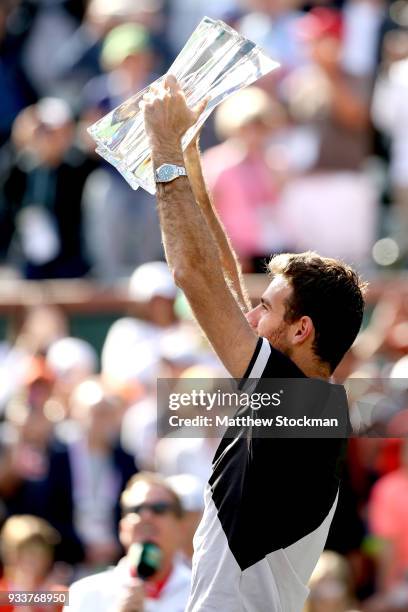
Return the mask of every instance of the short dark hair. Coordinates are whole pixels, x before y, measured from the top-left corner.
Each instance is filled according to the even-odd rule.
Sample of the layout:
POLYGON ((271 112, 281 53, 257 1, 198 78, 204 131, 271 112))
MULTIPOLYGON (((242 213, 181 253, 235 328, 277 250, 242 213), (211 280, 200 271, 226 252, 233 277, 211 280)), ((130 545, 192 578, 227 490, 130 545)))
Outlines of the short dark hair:
POLYGON ((281 275, 289 281, 293 290, 286 302, 285 322, 291 323, 306 315, 312 319, 315 330, 314 352, 321 361, 329 364, 333 372, 346 352, 351 346, 360 330, 364 309, 364 292, 367 286, 350 266, 339 260, 323 257, 312 251, 298 254, 287 253, 273 256, 268 265, 268 269, 272 276, 281 275))

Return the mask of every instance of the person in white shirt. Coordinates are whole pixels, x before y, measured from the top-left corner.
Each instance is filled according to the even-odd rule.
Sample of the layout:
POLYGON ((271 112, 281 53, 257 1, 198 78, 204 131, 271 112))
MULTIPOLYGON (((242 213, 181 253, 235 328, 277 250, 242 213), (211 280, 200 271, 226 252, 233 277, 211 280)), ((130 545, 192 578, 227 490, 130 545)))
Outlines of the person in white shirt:
POLYGON ((69 605, 64 608, 65 612, 171 612, 184 612, 187 603, 190 587, 191 572, 178 555, 182 539, 183 525, 183 509, 179 498, 168 483, 160 476, 153 473, 143 472, 133 477, 129 482, 121 497, 123 515, 119 528, 119 536, 126 553, 116 566, 98 574, 84 578, 72 584, 69 591, 69 605), (147 543, 155 544, 160 550, 160 562, 156 571, 151 577, 143 582, 137 575, 137 566, 132 553, 132 545, 147 543))

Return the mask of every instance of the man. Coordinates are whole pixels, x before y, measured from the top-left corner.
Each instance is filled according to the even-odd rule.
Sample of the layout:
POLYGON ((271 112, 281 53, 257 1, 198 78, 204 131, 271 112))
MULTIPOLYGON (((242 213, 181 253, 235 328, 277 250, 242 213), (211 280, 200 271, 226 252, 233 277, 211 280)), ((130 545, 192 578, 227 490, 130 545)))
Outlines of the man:
POLYGON ((151 261, 136 268, 130 279, 128 290, 129 297, 132 301, 126 316, 115 321, 109 330, 104 343, 101 356, 102 372, 105 378, 113 385, 119 388, 123 386, 148 386, 151 380, 155 382, 159 365, 160 353, 160 340, 164 334, 175 329, 178 321, 174 308, 177 292, 177 288, 165 262, 161 261, 151 261))
POLYGON ((12 265, 16 262, 27 279, 35 280, 61 278, 76 278, 85 275, 89 268, 82 239, 83 219, 81 199, 86 179, 95 167, 96 161, 87 158, 75 143, 76 124, 71 109, 62 98, 42 98, 37 104, 21 111, 13 124, 12 143, 5 159, 5 169, 2 174, 1 197, 6 207, 2 221, 1 249, 6 253, 12 265))
MULTIPOLYGON (((307 62, 299 65, 285 78, 282 85, 290 115, 295 126, 294 136, 307 132, 310 145, 306 145, 301 172, 287 184, 282 198, 286 225, 290 227, 292 242, 298 250, 317 249, 327 255, 335 254, 348 260, 365 264, 371 260, 371 249, 375 239, 377 228, 378 194, 363 168, 371 151, 371 135, 369 113, 372 86, 370 77, 359 76, 344 68, 344 51, 348 45, 349 29, 341 12, 326 6, 314 7, 298 21, 298 35, 303 41, 308 58, 307 62), (353 223, 348 222, 352 215, 353 223)), ((347 7, 357 4, 351 1, 347 7)), ((359 48, 363 44, 358 38, 359 48)))
MULTIPOLYGON (((131 191, 118 173, 105 163, 91 174, 85 186, 83 199, 84 219, 84 235, 94 274, 105 282, 112 282, 119 277, 130 275, 135 266, 154 260, 162 258, 163 254, 160 238, 160 230, 153 197, 144 190, 138 190, 136 195, 131 191)), ((85 125, 90 125, 119 105, 136 92, 144 89, 149 82, 153 81, 158 77, 153 73, 156 60, 155 54, 155 44, 148 29, 139 23, 124 23, 110 30, 101 45, 100 60, 104 73, 91 79, 84 89, 82 94, 83 106, 82 119, 85 125)), ((134 10, 140 3, 131 3, 134 10)))
POLYGON ((183 511, 179 497, 162 477, 152 473, 144 472, 132 477, 121 497, 122 517, 119 528, 119 537, 127 555, 113 569, 82 579, 70 587, 68 612, 184 612, 187 601, 190 584, 190 569, 176 557, 182 540, 182 523, 183 511), (161 550, 160 564, 155 574, 144 583, 134 575, 136 570, 132 553, 132 544, 142 544, 147 541, 154 544, 161 550))
POLYGON ((66 477, 67 490, 71 490, 70 502, 74 529, 83 547, 85 570, 89 573, 98 568, 105 567, 118 560, 121 551, 117 536, 117 528, 121 515, 119 497, 131 477, 138 469, 132 456, 124 450, 120 442, 120 424, 123 413, 123 406, 120 398, 107 391, 101 381, 96 378, 86 380, 79 384, 71 394, 70 401, 71 430, 60 430, 60 437, 67 438, 67 448, 69 464, 69 471, 66 477))
MULTIPOLYGON (((216 352, 232 376, 240 379, 272 377, 328 379, 357 334, 361 324, 364 302, 358 277, 350 268, 335 260, 322 258, 313 253, 279 255, 269 263, 272 280, 259 305, 251 310, 229 242, 212 209, 201 174, 197 152, 190 146, 185 161, 180 143, 182 135, 196 122, 205 105, 190 109, 176 80, 170 74, 162 87, 144 96, 144 114, 156 174, 158 207, 167 260, 177 283, 184 291, 196 317, 216 352)), ((251 437, 251 431, 242 430, 234 439, 223 438, 213 461, 213 472, 206 491, 205 512, 195 537, 192 588, 187 612, 208 612, 221 609, 225 612, 300 612, 308 593, 307 583, 324 545, 337 502, 338 488, 337 465, 345 444, 340 440, 276 440, 251 437)))

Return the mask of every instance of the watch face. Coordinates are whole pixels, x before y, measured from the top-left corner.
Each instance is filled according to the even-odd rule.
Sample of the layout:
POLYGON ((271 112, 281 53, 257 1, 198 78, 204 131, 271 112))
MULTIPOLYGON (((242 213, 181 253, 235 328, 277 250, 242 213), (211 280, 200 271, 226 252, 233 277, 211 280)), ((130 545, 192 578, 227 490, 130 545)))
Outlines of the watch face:
POLYGON ((160 170, 159 175, 161 180, 167 181, 171 180, 174 176, 174 168, 170 165, 164 165, 160 170))
POLYGON ((167 181, 174 177, 174 169, 170 166, 163 166, 161 174, 162 174, 165 181, 167 181))

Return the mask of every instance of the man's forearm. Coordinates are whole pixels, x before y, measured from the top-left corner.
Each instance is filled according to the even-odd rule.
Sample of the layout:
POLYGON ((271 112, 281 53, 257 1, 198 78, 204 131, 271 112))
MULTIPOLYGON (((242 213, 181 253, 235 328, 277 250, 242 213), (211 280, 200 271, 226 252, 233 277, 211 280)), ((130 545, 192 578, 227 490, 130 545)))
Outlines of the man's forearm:
MULTIPOLYGON (((166 257, 170 268, 177 277, 191 275, 192 280, 196 274, 207 275, 213 279, 218 276, 223 276, 220 269, 221 265, 216 244, 199 208, 196 204, 195 197, 187 177, 179 177, 170 183, 157 183, 157 203, 166 257)), ((183 151, 179 141, 175 140, 159 144, 152 147, 152 158, 155 169, 165 163, 184 165, 183 151)))
POLYGON ((229 239, 213 205, 206 186, 202 171, 198 141, 193 141, 187 148, 184 154, 185 164, 196 201, 200 208, 217 246, 222 267, 228 283, 236 297, 241 308, 245 313, 252 308, 243 280, 239 263, 236 256, 229 239))

